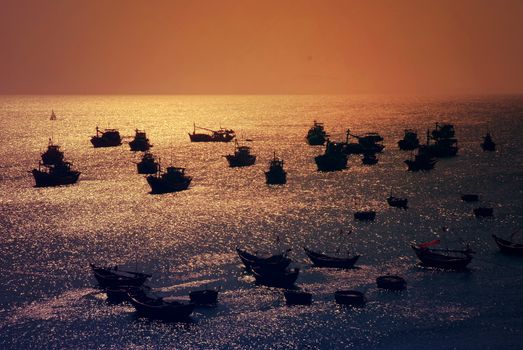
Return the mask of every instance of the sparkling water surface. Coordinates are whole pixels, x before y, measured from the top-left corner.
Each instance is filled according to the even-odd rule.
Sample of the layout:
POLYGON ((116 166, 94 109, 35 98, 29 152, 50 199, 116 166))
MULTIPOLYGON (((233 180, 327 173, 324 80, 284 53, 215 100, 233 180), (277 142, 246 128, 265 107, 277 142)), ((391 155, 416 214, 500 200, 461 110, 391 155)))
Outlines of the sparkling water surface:
POLYGON ((523 133, 523 97, 513 96, 476 97, 306 96, 0 96, 0 126, 3 143, 0 151, 0 267, 3 277, 0 287, 0 349, 101 349, 424 349, 521 348, 523 337, 523 260, 500 254, 490 234, 508 237, 513 230, 523 225, 523 161, 521 137, 523 133), (188 299, 188 292, 206 285, 221 288, 218 307, 197 308, 190 322, 169 323, 136 317, 131 305, 110 305, 96 288, 88 262, 122 265, 153 273, 150 284, 159 295, 188 299), (118 128, 128 141, 136 128, 145 130, 164 166, 171 164, 186 167, 193 180, 189 190, 173 194, 151 195, 144 176, 136 174, 135 163, 141 155, 130 151, 127 143, 115 148, 94 149, 89 142, 96 126, 118 128), (280 289, 255 286, 252 277, 244 273, 235 251, 236 246, 265 250, 279 249, 278 245, 292 248, 291 256, 302 272, 296 284, 314 294, 311 307, 287 307, 280 289), (385 139, 385 149, 376 166, 363 166, 359 156, 350 156, 348 170, 330 173, 317 172, 313 157, 323 152, 323 147, 306 145, 304 137, 313 120, 323 121, 332 140, 343 140, 346 128, 357 134, 377 130, 385 139), (411 153, 398 150, 397 143, 406 127, 417 129, 421 138, 437 121, 454 123, 460 149, 458 157, 440 160, 431 173, 408 173, 403 162, 411 153), (436 239, 443 225, 451 229, 442 239, 451 247, 465 239, 477 253, 467 272, 445 272, 420 268, 408 242, 436 239), (61 145, 67 159, 82 173, 78 184, 55 188, 35 188, 29 171, 36 166, 50 136, 61 145), (234 129, 240 139, 249 139, 257 161, 253 167, 230 169, 222 156, 233 151, 233 143, 190 143, 187 133, 192 131, 192 123, 211 128, 225 127, 234 129), (357 270, 312 269, 301 247, 327 251, 348 250, 362 254, 357 270), (285 186, 266 186, 264 172, 274 151, 284 159, 289 181, 285 186), (360 309, 338 307, 332 295, 339 288, 365 291, 370 302, 360 309), (408 280, 408 289, 400 293, 386 293, 375 288, 375 277, 388 273, 400 274, 408 280), (409 211, 389 207, 385 201, 392 187, 396 196, 409 197, 409 211), (483 152, 478 143, 489 128, 499 149, 496 153, 483 152), (354 222, 353 212, 364 209, 377 210, 375 223, 354 222), (496 217, 479 221, 471 214, 474 206, 492 206, 496 217), (473 205, 461 202, 460 193, 479 193, 482 201, 473 205), (59 120, 49 121, 52 108, 59 120))

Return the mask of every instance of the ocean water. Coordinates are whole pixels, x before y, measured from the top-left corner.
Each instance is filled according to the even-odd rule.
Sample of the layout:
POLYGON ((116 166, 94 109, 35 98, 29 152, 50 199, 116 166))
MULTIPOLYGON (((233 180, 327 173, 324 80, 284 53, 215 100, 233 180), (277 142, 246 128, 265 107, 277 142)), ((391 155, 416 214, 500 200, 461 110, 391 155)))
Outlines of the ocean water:
POLYGON ((523 142, 523 96, 472 97, 316 96, 4 96, 0 98, 0 272, 0 349, 9 349, 383 349, 520 349, 523 339, 523 259, 501 255, 491 237, 492 233, 506 237, 523 224, 523 142), (197 309, 189 323, 169 323, 137 317, 130 305, 107 305, 104 294, 97 291, 88 262, 123 265, 153 274, 150 284, 159 295, 188 299, 188 292, 206 285, 221 288, 218 307, 197 309), (95 150, 88 141, 96 126, 118 128, 124 136, 133 136, 135 128, 145 129, 162 163, 186 167, 193 180, 189 190, 173 194, 151 195, 144 176, 136 174, 134 162, 141 158, 127 146, 95 150), (302 272, 296 284, 314 294, 311 307, 286 307, 281 290, 257 286, 241 267, 235 246, 274 250, 279 246, 292 248, 291 256, 302 272), (359 156, 350 156, 348 170, 331 173, 317 172, 313 158, 324 149, 307 145, 304 137, 313 120, 323 121, 332 140, 342 140, 347 127, 356 134, 376 130, 385 138, 385 148, 376 166, 362 166, 359 156), (440 160, 431 173, 408 173, 403 162, 411 153, 399 151, 396 144, 406 128, 418 129, 420 136, 437 121, 454 123, 460 149, 458 157, 440 160), (420 268, 408 242, 438 238, 442 225, 450 228, 442 238, 450 247, 465 239, 477 253, 467 272, 445 272, 420 268), (83 175, 76 185, 54 188, 35 188, 29 171, 35 167, 51 136, 83 175), (253 152, 258 158, 254 167, 230 169, 222 156, 233 151, 233 144, 189 143, 188 133, 194 123, 211 128, 225 127, 234 129, 240 139, 251 139, 253 152), (302 250, 303 246, 332 252, 338 248, 362 254, 357 270, 312 269, 302 250), (274 151, 285 160, 289 183, 283 186, 266 186, 264 172, 274 151), (361 310, 336 306, 333 294, 338 289, 364 290, 370 302, 361 310), (408 280, 408 289, 400 293, 382 292, 375 287, 375 277, 388 273, 400 274, 408 280), (482 205, 493 206, 495 218, 479 220, 472 215, 473 205, 460 202, 460 193, 479 193, 482 205), (392 187, 396 195, 409 198, 409 211, 387 207, 386 199, 392 187), (478 143, 489 128, 499 148, 495 153, 482 152, 478 143), (369 208, 378 212, 374 223, 354 222, 353 211, 369 208), (53 108, 59 120, 48 120, 53 108), (340 236, 339 229, 353 233, 340 236))

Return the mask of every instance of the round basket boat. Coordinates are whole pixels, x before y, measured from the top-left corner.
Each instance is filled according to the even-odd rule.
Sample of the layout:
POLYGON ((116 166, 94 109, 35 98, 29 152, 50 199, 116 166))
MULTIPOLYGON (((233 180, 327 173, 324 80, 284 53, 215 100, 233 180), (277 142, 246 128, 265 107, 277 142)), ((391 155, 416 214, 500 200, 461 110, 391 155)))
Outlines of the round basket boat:
POLYGON ((287 305, 310 305, 312 302, 312 294, 307 292, 301 291, 289 290, 285 290, 284 293, 287 305))
POLYGON ((352 290, 339 290, 334 293, 336 303, 344 305, 361 306, 365 305, 366 301, 366 297, 365 297, 364 293, 358 291, 352 290))
POLYGON ((397 291, 398 290, 402 290, 406 289, 406 280, 399 276, 387 275, 385 276, 381 276, 376 279, 377 287, 382 289, 393 290, 397 291))

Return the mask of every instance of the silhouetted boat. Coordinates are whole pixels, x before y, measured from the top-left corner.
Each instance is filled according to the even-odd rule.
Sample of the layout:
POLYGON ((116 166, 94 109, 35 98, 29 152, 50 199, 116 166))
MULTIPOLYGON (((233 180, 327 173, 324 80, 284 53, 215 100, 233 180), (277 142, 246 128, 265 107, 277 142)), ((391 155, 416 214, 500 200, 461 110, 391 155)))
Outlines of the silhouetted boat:
POLYGON ((137 170, 139 174, 153 174, 157 173, 160 168, 160 164, 156 160, 152 153, 148 152, 145 152, 142 157, 141 161, 135 164, 137 165, 137 170))
POLYGON ((375 153, 379 153, 383 151, 384 147, 380 142, 384 140, 378 133, 372 132, 364 134, 363 136, 352 134, 349 128, 346 132, 346 141, 342 145, 343 152, 346 154, 354 154, 375 153), (357 143, 353 143, 349 142, 349 137, 351 136, 355 138, 359 141, 357 143))
POLYGON ((365 296, 362 292, 354 290, 339 290, 334 293, 336 303, 343 305, 360 306, 365 305, 367 300, 365 296))
POLYGON ((269 170, 265 172, 267 184, 286 184, 286 173, 284 169, 284 160, 277 158, 274 152, 274 157, 269 163, 269 170))
POLYGON ((47 150, 43 153, 41 154, 42 164, 45 165, 52 165, 61 164, 64 160, 64 153, 60 150, 60 146, 53 143, 51 138, 49 138, 47 150))
POLYGON ((376 212, 374 211, 359 211, 354 213, 354 217, 356 220, 363 221, 374 221, 376 214, 376 212))
POLYGON ((347 163, 348 159, 347 155, 343 152, 341 144, 333 142, 327 140, 327 143, 324 155, 315 156, 315 160, 316 164, 319 171, 339 171, 347 168, 347 163))
POLYGON ((220 128, 219 130, 213 130, 197 126, 193 123, 193 133, 189 135, 191 142, 229 142, 235 137, 235 133, 233 130, 220 128), (202 133, 196 133, 196 129, 202 130, 206 131, 211 133, 210 134, 202 133))
POLYGON ((323 123, 321 123, 314 121, 313 125, 309 130, 306 137, 307 141, 309 145, 323 145, 326 141, 329 135, 325 132, 323 123))
POLYGON ((293 288, 299 274, 299 268, 279 270, 276 270, 271 268, 267 268, 267 264, 263 266, 252 266, 252 273, 256 280, 256 283, 264 285, 273 287, 286 288, 293 288))
POLYGON ((176 192, 186 190, 189 186, 192 180, 192 177, 185 175, 185 168, 170 166, 166 168, 166 172, 162 172, 161 166, 156 174, 147 176, 147 181, 151 188, 151 192, 154 194, 158 194, 176 192))
POLYGON ((408 209, 408 200, 407 198, 403 198, 395 197, 392 195, 392 188, 391 191, 390 195, 387 199, 389 206, 405 209, 405 210, 408 209))
POLYGON ((376 279, 377 288, 390 290, 397 291, 406 289, 407 283, 404 278, 400 277, 401 276, 389 275, 384 275, 386 276, 381 276, 376 279))
POLYGON ((493 141, 491 136, 489 132, 488 131, 484 138, 483 139, 483 143, 481 143, 481 148, 482 146, 483 151, 495 151, 496 149, 496 145, 493 141))
POLYGON ((52 121, 57 120, 57 118, 54 112, 54 111, 53 109, 50 117, 51 122, 52 121))
POLYGON ((256 156, 251 154, 251 148, 247 146, 240 146, 236 140, 235 142, 235 153, 231 155, 231 154, 224 156, 228 162, 230 167, 239 167, 252 166, 256 160, 256 156))
POLYGON ((35 180, 36 187, 50 187, 73 184, 77 182, 81 173, 77 171, 71 169, 73 163, 67 162, 63 162, 53 165, 48 165, 46 166, 40 163, 38 169, 33 169, 31 172, 35 180))
POLYGON ((475 194, 462 194, 461 197, 462 201, 467 202, 475 202, 479 201, 479 195, 475 194))
POLYGON ((330 256, 325 254, 315 252, 304 247, 304 250, 306 254, 312 262, 315 267, 320 267, 337 268, 348 269, 353 268, 358 259, 359 259, 360 255, 358 255, 343 257, 330 256))
POLYGON ((236 250, 242 262, 245 266, 248 271, 251 271, 253 266, 260 266, 275 270, 283 270, 289 266, 292 261, 287 256, 289 249, 281 253, 276 254, 272 255, 268 254, 264 254, 250 253, 237 247, 236 250))
POLYGON ((145 151, 149 150, 152 146, 149 142, 149 140, 146 135, 145 131, 141 131, 137 129, 135 131, 135 136, 133 140, 129 142, 129 144, 131 151, 145 151))
POLYGON ((100 287, 118 287, 131 286, 138 287, 144 284, 147 279, 151 277, 151 275, 143 273, 123 270, 119 270, 117 266, 113 267, 102 267, 91 264, 90 265, 93 273, 100 287))
POLYGON ((469 248, 460 250, 428 248, 439 243, 439 239, 433 241, 420 244, 411 243, 412 248, 423 265, 426 266, 445 269, 458 270, 464 269, 471 262, 473 253, 469 248))
POLYGON ((191 303, 184 303, 176 301, 166 301, 162 298, 156 298, 150 297, 145 293, 135 293, 131 290, 129 293, 129 300, 139 314, 151 318, 167 320, 179 321, 188 319, 194 309, 195 305, 191 303))
POLYGON ((192 291, 189 293, 190 301, 193 303, 199 305, 210 305, 215 304, 217 303, 218 295, 218 290, 210 289, 206 289, 202 290, 192 291))
POLYGON ((433 169, 437 161, 434 157, 424 152, 418 151, 418 154, 414 155, 414 159, 408 159, 403 162, 408 165, 408 171, 414 171, 412 172, 423 171, 428 171, 433 169))
POLYGON ((287 290, 285 291, 284 292, 284 296, 286 300, 286 304, 289 305, 310 305, 312 302, 312 294, 304 291, 291 290, 287 290))
POLYGON ((110 286, 103 288, 107 296, 107 301, 111 303, 116 304, 124 302, 129 301, 129 291, 134 289, 135 293, 149 291, 151 288, 145 285, 139 286, 140 287, 135 286, 124 285, 120 286, 110 286))
POLYGON ((456 155, 458 151, 457 143, 457 139, 454 138, 454 128, 452 124, 445 124, 441 125, 438 123, 436 123, 436 127, 431 133, 427 130, 427 141, 426 145, 421 145, 419 146, 421 153, 425 153, 433 157, 451 157, 456 155), (430 143, 432 139, 435 143, 430 143))
POLYGON ((473 210, 474 215, 477 217, 492 217, 493 215, 493 208, 489 207, 478 207, 473 210))
POLYGON ((523 256, 523 244, 519 243, 512 242, 498 237, 496 235, 492 235, 495 241, 501 252, 514 255, 523 256))
POLYGON ((375 154, 376 153, 372 153, 366 152, 365 154, 364 152, 362 159, 362 163, 365 165, 373 165, 377 163, 378 163, 378 159, 375 154))
POLYGON ((419 147, 419 140, 417 134, 414 130, 410 129, 405 129, 403 139, 398 141, 398 145, 401 150, 413 150, 419 147))
POLYGON ((91 138, 91 142, 95 148, 102 147, 113 147, 121 145, 122 140, 119 131, 115 129, 106 129, 102 132, 100 131, 98 125, 96 128, 96 135, 91 138))

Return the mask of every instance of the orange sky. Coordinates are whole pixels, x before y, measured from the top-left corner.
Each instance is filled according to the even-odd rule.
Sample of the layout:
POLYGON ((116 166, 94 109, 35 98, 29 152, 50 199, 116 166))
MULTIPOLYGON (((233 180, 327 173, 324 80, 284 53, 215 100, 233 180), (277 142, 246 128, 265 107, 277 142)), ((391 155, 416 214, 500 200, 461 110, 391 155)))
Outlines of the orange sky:
POLYGON ((474 1, 419 0, 362 1, 222 0, 209 1, 55 0, 0 0, 0 93, 7 94, 83 94, 128 93, 151 94, 163 93, 186 94, 370 93, 427 94, 523 93, 523 1, 474 1))

